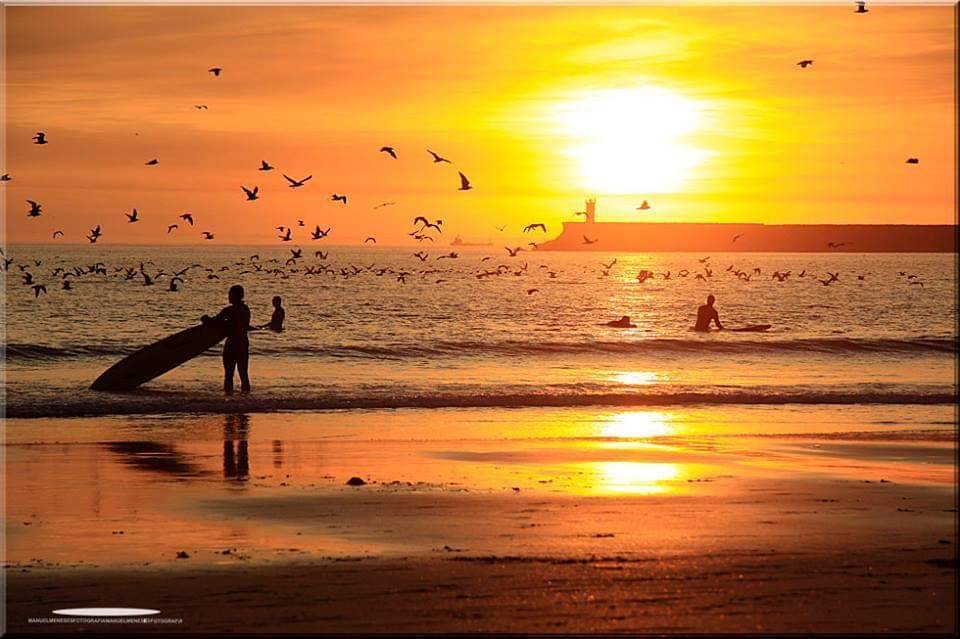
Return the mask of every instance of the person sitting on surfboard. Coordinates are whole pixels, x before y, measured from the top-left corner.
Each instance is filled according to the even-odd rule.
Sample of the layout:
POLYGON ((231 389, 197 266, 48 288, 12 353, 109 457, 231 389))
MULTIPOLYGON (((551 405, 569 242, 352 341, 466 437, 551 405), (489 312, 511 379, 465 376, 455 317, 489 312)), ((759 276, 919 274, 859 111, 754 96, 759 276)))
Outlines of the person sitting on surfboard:
POLYGON ((607 322, 606 323, 607 326, 619 328, 634 328, 637 326, 632 323, 629 316, 622 316, 621 319, 607 322))
POLYGON ((708 332, 711 321, 715 323, 718 329, 722 330, 723 327, 719 319, 718 313, 714 306, 715 298, 711 293, 707 298, 706 304, 698 307, 696 324, 694 330, 702 332, 708 332))
POLYGON ((281 296, 274 296, 272 299, 274 310, 270 322, 259 327, 260 329, 267 328, 275 332, 283 332, 283 324, 285 317, 285 310, 281 307, 282 301, 281 296))
POLYGON ((249 344, 248 337, 248 330, 257 330, 250 325, 251 314, 247 305, 243 302, 244 290, 241 285, 234 285, 229 289, 228 298, 230 305, 221 310, 219 314, 212 318, 205 314, 200 320, 205 324, 220 323, 226 334, 222 357, 224 369, 224 392, 232 395, 233 387, 234 368, 239 374, 241 385, 241 393, 249 393, 251 389, 248 374, 249 344))

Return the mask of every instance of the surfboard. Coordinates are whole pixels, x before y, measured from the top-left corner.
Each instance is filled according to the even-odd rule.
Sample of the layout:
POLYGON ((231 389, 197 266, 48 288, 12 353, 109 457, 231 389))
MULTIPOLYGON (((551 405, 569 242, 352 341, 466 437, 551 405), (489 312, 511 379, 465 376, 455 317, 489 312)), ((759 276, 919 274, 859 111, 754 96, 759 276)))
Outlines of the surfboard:
POLYGON ((763 332, 769 330, 772 326, 768 324, 760 324, 758 325, 750 325, 742 327, 728 329, 724 329, 733 332, 763 332))
POLYGON ((214 346, 226 337, 222 327, 214 325, 207 326, 201 324, 166 337, 129 355, 109 368, 93 382, 90 389, 100 391, 129 391, 179 366, 214 346))

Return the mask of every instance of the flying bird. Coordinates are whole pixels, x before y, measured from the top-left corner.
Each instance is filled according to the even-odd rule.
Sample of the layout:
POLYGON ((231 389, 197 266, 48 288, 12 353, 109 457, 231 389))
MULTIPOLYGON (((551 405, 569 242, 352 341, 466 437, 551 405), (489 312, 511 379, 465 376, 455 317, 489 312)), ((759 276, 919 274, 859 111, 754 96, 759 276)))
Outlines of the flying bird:
POLYGON ((324 231, 320 229, 319 225, 316 225, 315 229, 311 233, 311 239, 315 240, 320 239, 327 236, 331 229, 329 228, 324 231))
POLYGON ((47 290, 44 284, 36 284, 31 287, 35 293, 35 298, 38 298, 41 293, 47 294, 47 290))
POLYGON ((222 71, 222 68, 218 67, 213 67, 207 70, 211 73, 216 77, 219 77, 222 71))
POLYGON ((545 224, 541 223, 534 223, 528 225, 524 227, 523 231, 524 233, 532 231, 538 228, 542 229, 542 231, 546 233, 547 231, 545 224))
POLYGON ((745 234, 742 233, 740 234, 738 234, 733 237, 732 242, 734 243, 745 234))
POLYGON ((505 249, 508 253, 510 257, 516 257, 519 251, 523 250, 521 249, 523 248, 519 247, 512 249, 508 247, 505 247, 505 249))
POLYGON ((0 175, 0 181, 11 181, 12 179, 9 174, 4 173, 6 174, 0 175))
POLYGON ((384 202, 373 207, 373 209, 377 209, 382 207, 395 205, 395 202, 384 202))
POLYGON ((332 194, 330 199, 332 200, 330 201, 341 201, 345 206, 347 203, 347 196, 345 195, 332 194))
POLYGON ((585 245, 589 245, 597 242, 599 240, 593 239, 592 240, 585 235, 583 235, 583 244, 585 245))
POLYGON ((289 186, 291 188, 297 188, 303 186, 305 182, 311 179, 313 175, 310 175, 300 180, 296 180, 290 177, 283 173, 283 177, 290 183, 289 186))
POLYGON ((447 159, 442 157, 436 153, 428 149, 427 148, 427 152, 433 157, 433 163, 442 163, 440 162, 452 163, 447 159))
POLYGON ((62 236, 64 235, 63 231, 59 230, 55 230, 52 235, 52 239, 56 239, 58 236, 62 236))
POLYGON ((473 188, 467 178, 462 172, 458 172, 460 178, 461 184, 458 190, 463 191, 467 191, 473 188))
POLYGON ((856 3, 857 7, 855 13, 862 14, 866 13, 869 11, 866 7, 866 2, 862 0, 858 0, 856 3))
MULTIPOLYGON (((641 204, 636 210, 646 210, 650 209, 650 206, 647 200, 644 200, 641 204)), ((585 215, 585 211, 583 214, 585 215)))
POLYGON ((261 164, 261 166, 257 169, 260 171, 269 171, 274 169, 275 167, 271 166, 267 161, 263 160, 262 159, 261 164))
POLYGON ((380 147, 380 151, 389 155, 394 159, 397 159, 397 155, 395 149, 392 147, 386 146, 380 147))
POLYGON ((172 224, 167 226, 167 232, 168 234, 170 233, 174 230, 179 228, 177 224, 172 224))
POLYGON ((205 240, 213 240, 215 236, 212 232, 207 231, 203 231, 202 234, 205 240))
POLYGON ((40 131, 33 137, 34 143, 40 145, 48 143, 44 132, 40 131))
POLYGON ((814 61, 809 59, 805 59, 795 63, 803 69, 813 64, 814 61))
POLYGON ((179 217, 187 222, 192 226, 194 225, 194 221, 191 213, 187 213, 181 214, 179 217))
POLYGON ((259 188, 258 186, 254 186, 253 190, 249 190, 244 186, 240 186, 245 193, 248 201, 258 200, 258 194, 259 188))
POLYGON ((914 157, 911 157, 906 160, 907 165, 908 164, 919 164, 919 159, 914 157))
POLYGON ((134 208, 131 213, 125 214, 128 219, 128 223, 135 223, 139 221, 138 212, 136 208, 134 208))
POLYGON ((145 165, 151 166, 158 165, 159 161, 155 158, 146 162, 145 165))
MULTIPOLYGON (((292 232, 290 228, 286 228, 286 233, 287 234, 278 236, 282 241, 291 241, 292 239, 292 232)), ((281 230, 282 232, 282 228, 281 226, 281 230)))
POLYGON ((364 243, 372 242, 375 243, 377 242, 375 238, 373 237, 367 237, 364 241, 364 243))
POLYGON ((201 104, 199 105, 194 105, 194 108, 200 110, 208 110, 208 106, 205 104, 201 104))
POLYGON ((25 201, 30 204, 31 208, 27 214, 30 217, 37 217, 41 215, 41 205, 34 201, 30 200, 25 201))

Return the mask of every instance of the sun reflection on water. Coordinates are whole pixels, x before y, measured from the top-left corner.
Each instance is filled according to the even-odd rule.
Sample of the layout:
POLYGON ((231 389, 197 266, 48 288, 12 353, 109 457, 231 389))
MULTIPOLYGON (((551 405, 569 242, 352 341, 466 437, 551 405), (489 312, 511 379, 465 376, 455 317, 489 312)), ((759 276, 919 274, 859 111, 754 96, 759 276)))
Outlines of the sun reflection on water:
POLYGON ((674 434, 674 429, 669 422, 672 416, 666 413, 651 411, 622 412, 613 417, 612 421, 602 424, 600 431, 602 436, 613 438, 647 438, 674 434))
POLYGON ((669 486, 666 482, 677 479, 680 474, 679 465, 671 463, 617 462, 599 462, 592 465, 595 476, 594 490, 605 493, 630 494, 637 494, 641 495, 662 493, 668 490, 669 486))

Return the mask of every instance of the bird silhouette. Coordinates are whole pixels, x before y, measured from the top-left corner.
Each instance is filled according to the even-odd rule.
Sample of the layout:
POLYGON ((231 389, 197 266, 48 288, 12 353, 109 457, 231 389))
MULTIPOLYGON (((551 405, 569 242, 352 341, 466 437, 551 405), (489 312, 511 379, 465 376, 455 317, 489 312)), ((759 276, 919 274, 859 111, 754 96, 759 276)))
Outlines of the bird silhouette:
POLYGON ((442 157, 436 153, 431 150, 427 149, 427 151, 433 158, 433 163, 442 163, 440 162, 452 163, 447 159, 442 157))
POLYGON ((30 217, 37 217, 41 215, 41 205, 34 201, 30 200, 25 200, 31 207, 27 214, 30 217))
POLYGON ((177 276, 170 279, 169 284, 168 291, 175 292, 179 290, 178 283, 183 283, 184 280, 181 277, 177 276))
POLYGON ((911 157, 906 160, 907 165, 908 164, 919 164, 919 159, 914 157, 911 157))
POLYGON ((312 178, 312 175, 308 175, 308 176, 300 180, 296 180, 290 177, 283 173, 283 177, 289 182, 289 188, 298 188, 303 186, 306 182, 312 178))
POLYGON ((467 191, 473 188, 466 176, 462 172, 458 172, 459 178, 460 176, 461 185, 457 190, 463 191, 467 191))
POLYGON ((373 209, 377 209, 382 207, 391 206, 397 204, 394 202, 385 202, 377 205, 373 207, 373 209))
POLYGON ((320 229, 319 225, 316 225, 315 229, 311 233, 311 239, 316 240, 326 237, 332 229, 328 228, 324 231, 320 229))
POLYGON ((542 223, 535 223, 526 225, 523 230, 524 233, 529 232, 535 230, 539 228, 546 233, 547 231, 546 225, 542 223))
POLYGON ((155 158, 146 162, 145 165, 151 166, 158 165, 159 161, 155 158))
POLYGON ((257 169, 260 171, 267 171, 274 170, 275 167, 271 166, 266 160, 261 160, 261 166, 257 169))
POLYGON ((420 251, 419 252, 412 254, 416 257, 422 262, 426 260, 429 255, 420 251))
POLYGON ((509 248, 510 247, 505 247, 505 249, 508 253, 510 257, 516 257, 519 251, 523 250, 522 249, 521 247, 517 247, 513 249, 509 248))
POLYGON ((643 201, 639 207, 637 207, 637 210, 646 210, 650 209, 650 206, 647 200, 643 200, 643 201))
POLYGON ((253 190, 248 189, 244 186, 240 186, 246 195, 248 201, 258 200, 259 195, 258 197, 259 187, 254 185, 253 190))
POLYGON ((211 240, 215 239, 215 237, 213 233, 208 231, 203 231, 202 234, 204 239, 207 240, 211 240))
POLYGON ((380 148, 380 152, 386 153, 394 159, 397 159, 397 155, 394 147, 384 146, 380 148))
POLYGON ((48 143, 45 133, 40 131, 33 136, 34 144, 42 145, 48 143))
POLYGON ((744 234, 742 233, 734 236, 732 240, 732 243, 735 243, 739 238, 743 237, 744 234))
POLYGON ((138 212, 136 208, 134 208, 131 213, 125 214, 128 220, 128 223, 135 223, 139 221, 138 212))
POLYGON ((186 213, 182 214, 178 217, 183 220, 187 222, 192 226, 194 225, 194 220, 191 213, 186 213))
POLYGON ((375 243, 377 242, 376 238, 372 237, 367 237, 364 241, 364 243, 368 243, 370 242, 375 243))
POLYGON ((47 290, 44 284, 36 284, 32 286, 32 288, 35 294, 35 298, 38 298, 41 293, 47 294, 47 290))
POLYGON ((347 195, 332 194, 330 199, 332 200, 330 201, 341 201, 345 206, 347 203, 347 195))
POLYGON ((583 242, 581 242, 585 245, 590 245, 595 243, 599 241, 596 239, 591 239, 589 238, 585 235, 583 235, 583 242))
MULTIPOLYGON (((291 241, 292 239, 292 232, 290 228, 287 228, 286 231, 285 235, 283 235, 277 236, 283 241, 291 241)), ((283 227, 279 227, 281 228, 281 233, 283 227)))
POLYGON ((218 67, 213 67, 208 69, 208 72, 212 73, 215 77, 219 77, 222 71, 222 68, 218 67))
POLYGON ((198 110, 208 110, 208 105, 204 104, 200 104, 198 105, 194 105, 194 108, 198 110))
POLYGON ((858 0, 856 3, 857 7, 855 13, 862 14, 866 13, 869 11, 866 7, 866 3, 862 0, 858 0))
POLYGON ((805 59, 795 63, 803 69, 813 64, 814 62, 815 61, 809 59, 805 59))
POLYGON ((174 230, 179 228, 180 227, 176 224, 172 224, 167 226, 167 232, 168 234, 170 233, 174 230))
POLYGON ((12 179, 10 175, 6 173, 2 174, 4 175, 0 175, 0 181, 11 181, 12 179))
POLYGON ((52 239, 56 239, 58 236, 62 236, 64 235, 63 231, 59 230, 55 230, 52 235, 52 239))

